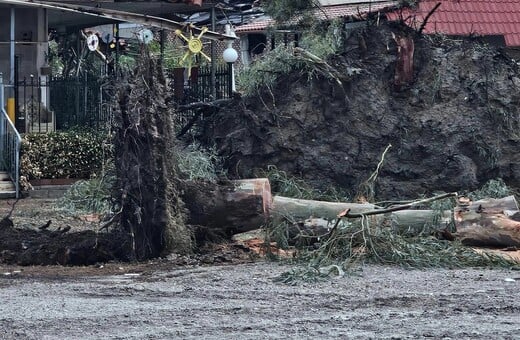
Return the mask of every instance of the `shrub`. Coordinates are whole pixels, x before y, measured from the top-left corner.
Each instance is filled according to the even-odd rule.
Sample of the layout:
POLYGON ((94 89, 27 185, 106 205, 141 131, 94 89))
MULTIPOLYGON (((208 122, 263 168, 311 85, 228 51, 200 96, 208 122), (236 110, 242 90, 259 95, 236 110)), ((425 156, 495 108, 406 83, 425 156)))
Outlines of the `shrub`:
POLYGON ((113 189, 115 178, 111 176, 106 175, 99 177, 95 177, 88 180, 81 180, 72 185, 62 198, 59 199, 58 206, 63 210, 70 212, 81 212, 105 214, 110 212, 111 208, 111 190, 113 189))
POLYGON ((215 148, 204 148, 197 144, 191 144, 182 151, 177 154, 177 161, 181 175, 187 179, 192 180, 204 180, 214 182, 220 177, 225 177, 225 173, 222 166, 223 158, 219 157, 215 148))
POLYGON ((27 180, 43 178, 89 178, 91 174, 98 172, 102 167, 105 156, 108 152, 108 148, 103 144, 106 139, 106 134, 90 130, 76 130, 55 132, 43 134, 25 134, 22 140, 21 155, 21 176, 24 176, 27 180))
POLYGON ((332 80, 338 81, 337 77, 340 73, 332 66, 328 64, 326 60, 332 56, 340 53, 343 43, 343 36, 342 21, 336 20, 331 22, 313 21, 310 28, 302 33, 299 51, 290 45, 288 46, 280 45, 263 55, 261 59, 257 60, 248 68, 241 70, 237 78, 237 85, 240 91, 246 96, 259 95, 259 89, 267 88, 272 94, 275 85, 288 74, 297 73, 309 79, 315 78, 319 75, 332 80))

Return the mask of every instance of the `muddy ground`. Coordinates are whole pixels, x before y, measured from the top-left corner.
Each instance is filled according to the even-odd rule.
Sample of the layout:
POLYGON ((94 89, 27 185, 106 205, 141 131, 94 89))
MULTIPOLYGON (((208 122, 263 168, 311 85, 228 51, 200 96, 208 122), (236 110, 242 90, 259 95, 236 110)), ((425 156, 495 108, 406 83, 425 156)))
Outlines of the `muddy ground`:
MULTIPOLYGON (((125 240, 113 225, 105 229, 100 227, 105 223, 99 215, 90 213, 74 212, 64 209, 60 201, 56 199, 40 199, 26 198, 17 201, 13 199, 0 201, 0 219, 10 214, 10 222, 7 226, 0 220, 0 263, 6 264, 27 265, 39 264, 44 265, 52 265, 56 264, 75 265, 95 264, 115 260, 129 260, 127 250, 124 245, 125 240)), ((196 253, 189 257, 179 257, 171 262, 178 265, 195 264, 206 264, 239 263, 258 257, 241 244, 229 243, 221 244, 205 244, 198 248, 196 253)))
MULTIPOLYGON (((268 262, 228 245, 190 257, 177 256, 136 264, 111 262, 89 266, 70 267, 58 266, 30 266, 0 265, 0 339, 163 339, 186 338, 190 339, 311 338, 428 338, 515 339, 520 331, 520 271, 477 269, 451 270, 406 270, 395 267, 367 266, 357 274, 316 283, 301 282, 295 286, 278 283, 273 279, 294 267, 288 264, 268 262)), ((68 214, 56 208, 54 200, 25 199, 19 202, 12 216, 14 223, 26 229, 38 230, 42 220, 52 219, 51 229, 74 224, 74 231, 85 231, 96 227, 96 222, 85 221, 85 216, 68 214)), ((4 214, 10 206, 5 200, 1 210, 4 214)))
POLYGON ((518 271, 476 269, 458 270, 407 270, 389 267, 367 266, 360 274, 314 284, 305 283, 293 286, 273 282, 273 278, 291 267, 284 265, 262 262, 227 266, 212 266, 176 267, 163 263, 137 266, 112 264, 102 268, 0 267, 0 332, 2 339, 167 339, 182 338, 191 339, 316 338, 372 339, 376 338, 497 339, 516 339, 520 331, 520 275, 518 271))

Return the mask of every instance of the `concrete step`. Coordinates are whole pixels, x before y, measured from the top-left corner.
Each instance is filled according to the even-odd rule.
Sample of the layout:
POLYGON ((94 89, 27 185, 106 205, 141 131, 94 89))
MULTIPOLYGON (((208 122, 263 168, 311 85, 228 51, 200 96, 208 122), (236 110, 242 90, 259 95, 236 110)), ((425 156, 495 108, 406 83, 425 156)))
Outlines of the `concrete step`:
POLYGON ((14 184, 10 181, 0 181, 0 192, 3 191, 12 191, 16 189, 14 184))
POLYGON ((6 171, 0 171, 0 199, 15 198, 16 196, 16 188, 9 175, 6 171))
POLYGON ((11 179, 9 175, 6 171, 0 171, 0 181, 11 181, 11 179))
POLYGON ((0 191, 0 199, 3 199, 16 198, 16 191, 12 190, 14 191, 0 191))

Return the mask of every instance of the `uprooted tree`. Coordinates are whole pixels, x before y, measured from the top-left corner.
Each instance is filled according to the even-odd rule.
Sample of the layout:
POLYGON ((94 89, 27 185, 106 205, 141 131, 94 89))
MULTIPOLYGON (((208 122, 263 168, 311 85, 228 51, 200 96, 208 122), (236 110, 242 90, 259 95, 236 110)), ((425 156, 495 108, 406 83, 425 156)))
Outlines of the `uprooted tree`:
POLYGON ((159 64, 144 53, 141 59, 141 64, 134 74, 125 79, 119 79, 114 88, 117 93, 117 99, 114 103, 114 151, 116 180, 112 196, 116 212, 110 220, 101 225, 98 231, 70 232, 41 227, 39 231, 17 228, 7 215, 0 224, 0 233, 1 245, 0 262, 26 264, 89 264, 117 259, 122 260, 141 260, 161 256, 167 252, 186 253, 191 251, 192 243, 191 233, 186 227, 182 200, 179 197, 179 181, 175 152, 176 148, 172 112, 166 101, 165 81, 159 64))
POLYGON ((126 81, 120 89, 115 115, 115 159, 117 179, 117 186, 120 190, 118 200, 120 204, 120 224, 122 229, 129 234, 131 251, 136 260, 160 256, 167 250, 185 254, 191 250, 190 232, 186 229, 182 201, 179 196, 179 186, 175 153, 176 148, 172 109, 167 104, 168 92, 165 87, 166 82, 159 64, 149 57, 144 56, 134 76, 126 81))

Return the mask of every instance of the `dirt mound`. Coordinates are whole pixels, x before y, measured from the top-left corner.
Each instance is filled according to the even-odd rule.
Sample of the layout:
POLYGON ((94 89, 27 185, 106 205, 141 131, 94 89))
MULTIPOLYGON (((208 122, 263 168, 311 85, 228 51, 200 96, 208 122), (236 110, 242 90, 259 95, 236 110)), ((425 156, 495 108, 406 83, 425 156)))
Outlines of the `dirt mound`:
MULTIPOLYGON (((99 220, 93 221, 93 215, 84 215, 80 212, 72 212, 59 209, 60 202, 52 199, 38 199, 26 198, 18 201, 3 201, 0 205, 0 224, 0 266, 6 264, 26 266, 31 265, 90 265, 115 261, 132 261, 130 246, 127 238, 111 226, 107 229, 99 230, 100 224, 99 220)), ((173 265, 186 265, 248 262, 259 257, 240 242, 224 242, 217 244, 208 242, 202 245, 196 253, 185 256, 172 254, 162 260, 169 268, 173 265)), ((38 269, 33 269, 32 273, 36 272, 41 275, 38 269)), ((120 265, 116 264, 115 268, 117 273, 120 265)), ((87 269, 85 275, 93 274, 87 269)))
POLYGON ((358 47, 359 35, 354 34, 345 45, 345 52, 330 63, 341 72, 352 66, 364 70, 343 86, 322 78, 309 80, 297 72, 284 78, 271 93, 264 91, 258 97, 243 99, 207 119, 203 127, 204 143, 216 145, 219 152, 227 158, 227 167, 233 176, 252 177, 255 169, 275 165, 280 169, 303 178, 317 187, 337 186, 353 193, 375 168, 386 145, 392 144, 379 175, 376 191, 379 198, 407 198, 436 191, 454 191, 473 190, 490 179, 502 177, 509 186, 520 187, 520 76, 518 65, 497 50, 473 40, 451 40, 444 37, 415 37, 414 81, 406 87, 395 88, 394 82, 397 48, 391 34, 410 35, 401 27, 383 26, 366 28, 361 34, 366 42, 366 51, 358 47))

